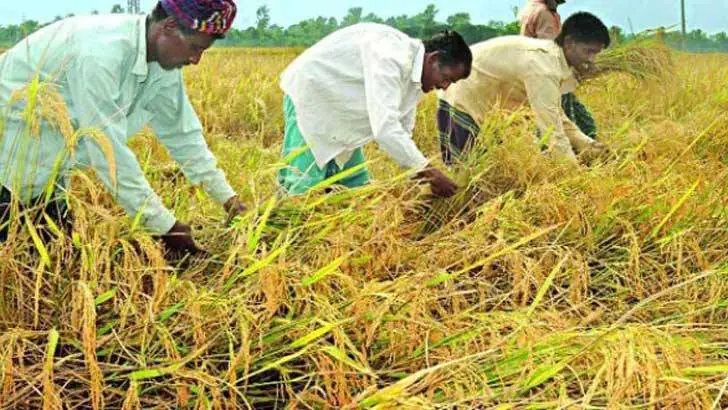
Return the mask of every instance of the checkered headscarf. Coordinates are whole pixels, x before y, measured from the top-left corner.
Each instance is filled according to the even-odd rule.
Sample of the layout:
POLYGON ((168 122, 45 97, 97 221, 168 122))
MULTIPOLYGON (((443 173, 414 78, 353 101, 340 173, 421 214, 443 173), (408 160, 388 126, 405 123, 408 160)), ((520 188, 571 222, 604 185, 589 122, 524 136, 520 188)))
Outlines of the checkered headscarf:
POLYGON ((161 0, 162 7, 170 15, 175 17, 182 23, 191 29, 203 33, 217 35, 221 35, 225 33, 230 29, 236 14, 236 6, 233 0, 161 0))

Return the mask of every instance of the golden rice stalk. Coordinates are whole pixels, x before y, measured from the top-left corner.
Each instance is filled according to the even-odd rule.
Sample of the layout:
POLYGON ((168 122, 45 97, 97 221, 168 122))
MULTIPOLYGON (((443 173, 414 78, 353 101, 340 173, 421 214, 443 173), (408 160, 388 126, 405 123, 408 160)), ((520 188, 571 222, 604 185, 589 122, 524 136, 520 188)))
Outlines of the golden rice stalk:
POLYGON ((130 385, 126 393, 126 397, 122 405, 122 410, 141 410, 141 405, 140 401, 138 397, 138 383, 135 381, 131 381, 130 385))
POLYGON ((89 138, 96 143, 103 153, 108 165, 108 170, 112 185, 116 188, 116 181, 117 169, 115 159, 113 146, 111 145, 109 137, 101 131, 95 128, 79 128, 73 135, 71 141, 74 147, 76 142, 79 138, 84 136, 89 138))
POLYGON ((53 129, 58 131, 64 140, 66 148, 68 154, 73 155, 78 141, 81 137, 87 137, 96 143, 103 152, 109 168, 112 184, 116 185, 116 166, 114 152, 108 136, 97 128, 89 127, 74 129, 68 109, 64 99, 60 93, 57 85, 51 82, 42 82, 37 76, 24 87, 12 93, 8 106, 24 100, 26 104, 22 115, 30 136, 36 138, 40 136, 41 126, 44 122, 53 129))
POLYGON ((5 400, 9 399, 14 391, 15 385, 15 381, 13 375, 15 371, 14 367, 13 358, 15 351, 15 345, 17 342, 17 337, 11 336, 7 342, 2 357, 2 370, 0 373, 0 408, 5 408, 5 400))
POLYGON ((99 410, 104 408, 102 393, 103 389, 103 377, 96 356, 96 339, 97 335, 95 301, 91 291, 85 283, 80 282, 74 298, 72 319, 74 323, 74 327, 80 329, 81 333, 85 360, 90 376, 91 403, 94 410, 99 410))
POLYGON ((674 65, 672 58, 672 53, 667 46, 655 41, 643 40, 629 43, 608 49, 601 53, 597 58, 596 69, 594 73, 587 75, 588 78, 593 78, 607 73, 616 72, 626 73, 642 80, 661 78, 673 72, 674 65))
MULTIPOLYGON (((166 353, 173 362, 179 362, 183 359, 179 353, 174 338, 170 333, 168 329, 160 324, 157 328, 159 339, 166 353)), ((177 396, 177 408, 184 408, 188 406, 190 398, 190 394, 189 387, 183 384, 179 384, 176 388, 177 396)), ((158 277, 163 277, 166 275, 155 275, 155 282, 158 277)), ((159 287, 155 284, 155 293, 159 287)))
POLYGON ((62 403, 54 384, 54 371, 53 373, 55 351, 59 340, 59 334, 56 329, 52 329, 49 333, 46 354, 46 359, 43 371, 43 410, 58 410, 62 409, 62 403))
POLYGON ((52 83, 41 81, 37 74, 25 87, 15 90, 11 95, 8 106, 15 104, 22 101, 26 103, 22 113, 22 117, 30 131, 30 136, 35 137, 39 137, 41 124, 45 121, 50 126, 59 131, 64 138, 70 138, 73 133, 73 128, 66 104, 56 85, 52 83))

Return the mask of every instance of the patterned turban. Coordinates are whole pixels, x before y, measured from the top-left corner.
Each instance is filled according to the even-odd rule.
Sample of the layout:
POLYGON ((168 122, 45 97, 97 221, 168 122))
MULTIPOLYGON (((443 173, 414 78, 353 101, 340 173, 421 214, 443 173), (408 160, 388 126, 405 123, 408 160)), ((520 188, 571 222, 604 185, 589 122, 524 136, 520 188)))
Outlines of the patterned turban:
POLYGON ((231 27, 236 14, 236 6, 233 0, 161 0, 162 7, 170 15, 175 17, 183 24, 194 31, 214 35, 222 35, 228 31, 231 27))

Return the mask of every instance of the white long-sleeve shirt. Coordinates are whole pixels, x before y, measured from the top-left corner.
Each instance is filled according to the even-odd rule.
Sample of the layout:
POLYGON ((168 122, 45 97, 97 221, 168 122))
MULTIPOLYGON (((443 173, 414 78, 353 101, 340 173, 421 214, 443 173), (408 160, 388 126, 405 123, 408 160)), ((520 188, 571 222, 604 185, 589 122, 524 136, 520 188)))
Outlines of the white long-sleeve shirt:
POLYGON ((36 197, 45 192, 47 184, 55 184, 73 168, 90 166, 128 214, 133 217, 141 213, 140 220, 152 233, 166 233, 173 225, 176 219, 150 187, 134 154, 127 145, 128 139, 150 123, 160 140, 192 183, 200 184, 215 201, 223 203, 235 194, 216 162, 203 137, 201 124, 185 92, 180 70, 165 71, 156 63, 147 63, 145 17, 113 15, 69 18, 39 30, 0 57, 0 106, 6 115, 0 149, 0 183, 24 200, 36 197), (55 84, 68 109, 74 129, 94 128, 103 132, 112 152, 116 170, 109 166, 107 155, 97 143, 85 136, 73 147, 67 147, 60 130, 49 121, 42 121, 37 135, 27 133, 23 113, 28 101, 13 102, 13 93, 24 88, 37 73, 40 81, 55 84))
POLYGON ((412 139, 417 105, 423 95, 421 80, 425 51, 422 42, 392 28, 381 24, 361 23, 334 32, 304 52, 281 74, 281 88, 292 100, 296 109, 299 128, 320 167, 335 159, 341 166, 349 159, 352 151, 371 141, 375 142, 400 165, 407 168, 422 169, 428 162, 412 139))

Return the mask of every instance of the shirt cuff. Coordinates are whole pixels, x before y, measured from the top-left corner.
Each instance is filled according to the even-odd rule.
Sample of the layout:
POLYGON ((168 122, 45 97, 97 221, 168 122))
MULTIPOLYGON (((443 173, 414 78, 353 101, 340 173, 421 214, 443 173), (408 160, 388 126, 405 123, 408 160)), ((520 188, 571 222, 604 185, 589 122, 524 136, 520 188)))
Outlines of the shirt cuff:
POLYGON ((555 156, 560 157, 567 158, 571 160, 575 160, 576 156, 572 148, 568 147, 556 146, 552 151, 552 152, 555 156))
POLYGON ((572 159, 576 158, 574 151, 568 139, 564 136, 561 138, 555 138, 552 134, 551 138, 553 139, 550 145, 550 149, 549 150, 553 155, 561 157, 566 157, 572 159))
POLYGON ((588 148, 594 144, 595 140, 585 135, 580 133, 582 135, 577 135, 572 144, 576 150, 580 152, 588 148))
POLYGON ((427 158, 426 159, 421 152, 417 151, 412 153, 410 157, 404 159, 400 164, 403 168, 411 169, 416 171, 420 171, 428 166, 429 162, 427 158))
POLYGON ((430 161, 423 157, 419 160, 418 161, 413 163, 414 164, 408 168, 410 169, 418 172, 423 170, 428 167, 430 161))
POLYGON ((152 234, 159 235, 165 234, 169 232, 176 222, 176 218, 170 211, 165 208, 159 210, 158 215, 151 219, 145 221, 144 225, 152 234))
POLYGON ((232 187, 225 181, 223 176, 223 180, 215 183, 204 186, 204 189, 211 198, 215 201, 220 204, 224 204, 231 198, 237 194, 232 187))

